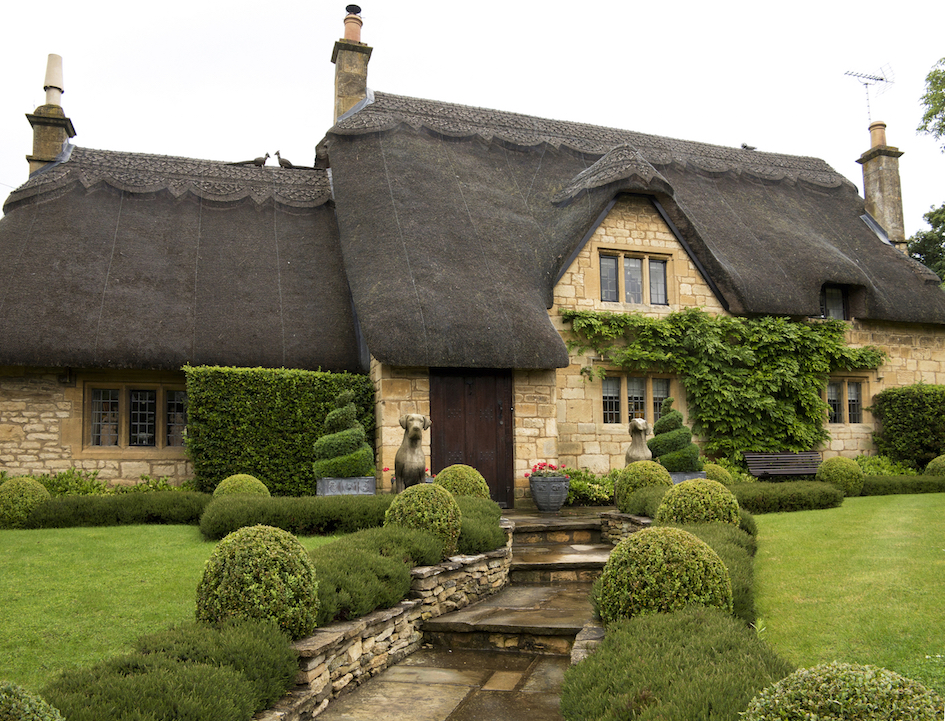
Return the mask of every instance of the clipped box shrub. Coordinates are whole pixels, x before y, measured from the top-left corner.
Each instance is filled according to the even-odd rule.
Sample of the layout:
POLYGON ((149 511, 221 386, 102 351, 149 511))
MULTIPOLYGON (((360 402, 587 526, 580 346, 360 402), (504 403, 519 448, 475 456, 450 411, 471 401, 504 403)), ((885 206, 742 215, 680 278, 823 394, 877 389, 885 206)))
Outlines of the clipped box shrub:
POLYGON ((764 689, 750 703, 744 716, 745 721, 778 721, 784 719, 817 719, 821 721, 888 721, 892 720, 927 721, 940 721, 943 713, 943 699, 920 684, 888 670, 872 666, 834 662, 800 670, 764 689))
POLYGON ((62 714, 58 710, 38 695, 32 693, 13 683, 4 681, 0 685, 0 721, 64 721, 62 714))
POLYGON ((731 485, 735 482, 731 473, 718 463, 703 463, 703 470, 709 480, 715 481, 724 485, 731 485))
POLYGON ((664 496, 654 518, 659 523, 693 524, 719 522, 737 526, 739 522, 739 505, 734 495, 721 483, 706 479, 693 479, 678 484, 669 489, 664 496))
POLYGON ((327 478, 345 478, 373 476, 375 472, 374 451, 366 441, 365 428, 358 419, 358 412, 354 401, 356 393, 352 390, 345 390, 338 394, 334 401, 335 409, 326 416, 324 424, 324 434, 314 443, 313 454, 315 459, 313 469, 316 479, 327 478))
POLYGON ((157 719, 187 719, 191 721, 245 721, 253 715, 253 691, 250 683, 236 669, 195 662, 185 662, 158 655, 133 654, 109 659, 91 667, 66 670, 44 688, 43 693, 50 702, 60 709, 68 721, 150 721, 157 719))
POLYGON ((945 476, 926 476, 865 476, 860 496, 871 496, 901 494, 940 493, 945 492, 945 476))
POLYGON ((929 462, 924 471, 924 475, 945 477, 945 455, 941 455, 934 458, 929 462))
POLYGON ((255 477, 249 474, 235 474, 225 478, 218 484, 213 493, 214 497, 232 494, 244 494, 257 495, 269 497, 271 493, 264 483, 255 477))
POLYGON ((49 491, 38 481, 29 476, 12 477, 0 484, 0 528, 12 529, 25 527, 29 516, 34 509, 49 501, 50 497, 49 491))
MULTIPOLYGON (((864 477, 877 476, 913 476, 918 475, 918 471, 913 467, 881 455, 872 456, 868 455, 859 455, 854 459, 863 471, 864 477)), ((945 475, 945 468, 942 474, 945 475)))
POLYGON ((458 543, 458 553, 465 555, 474 555, 494 550, 506 544, 506 535, 500 524, 502 511, 498 504, 491 500, 472 496, 457 496, 456 500, 461 513, 461 527, 458 543))
POLYGON ((822 509, 838 507, 842 504, 844 496, 842 491, 831 484, 812 481, 799 481, 795 482, 760 482, 748 484, 737 484, 731 488, 739 503, 740 507, 754 514, 822 509))
POLYGON ((665 527, 652 527, 633 534, 620 542, 613 550, 592 590, 592 601, 604 623, 649 613, 664 613, 678 610, 688 605, 699 605, 732 610, 732 589, 728 571, 719 557, 708 545, 691 534, 677 528, 665 527))
POLYGON ((699 447, 691 442, 692 434, 690 429, 683 425, 683 418, 680 412, 672 409, 674 398, 665 398, 661 406, 661 417, 653 426, 654 437, 647 441, 647 445, 658 462, 671 472, 694 472, 702 470, 699 447))
POLYGON ((261 525, 239 529, 220 541, 208 560, 196 594, 196 621, 215 624, 244 619, 266 619, 274 621, 293 639, 304 637, 314 631, 318 602, 315 570, 304 548, 295 537, 281 529, 261 525))
POLYGON ((691 607, 673 613, 648 615, 612 623, 596 652, 566 671, 561 694, 560 712, 567 721, 626 721, 630 720, 695 721, 702 719, 737 720, 755 693, 793 671, 793 667, 779 656, 747 625, 718 609, 691 607))
POLYGON ((875 419, 880 420, 879 429, 873 435, 878 453, 887 456, 893 460, 922 468, 945 450, 945 385, 935 385, 920 383, 908 386, 887 389, 875 395, 870 410, 875 419))
POLYGON ((640 489, 655 486, 668 488, 673 485, 672 478, 668 470, 656 461, 635 461, 624 468, 612 471, 610 475, 614 483, 614 491, 616 504, 619 510, 624 513, 632 513, 633 511, 625 510, 626 502, 630 495, 640 489))
POLYGON ((840 489, 846 497, 853 497, 859 495, 862 489, 864 476, 861 468, 854 460, 838 456, 823 461, 818 468, 815 478, 816 481, 829 483, 840 489))
POLYGON ((618 507, 621 512, 631 514, 654 518, 663 497, 670 487, 664 486, 650 486, 635 491, 624 498, 622 502, 618 507))
POLYGON ((256 525, 266 525, 276 527, 298 536, 343 534, 383 525, 386 511, 394 499, 390 494, 367 496, 355 495, 347 496, 265 497, 241 495, 220 497, 212 500, 199 520, 201 533, 208 540, 218 540, 240 528, 256 525))
POLYGON ((289 638, 277 624, 269 620, 245 620, 214 627, 205 624, 189 623, 181 624, 159 632, 141 637, 134 644, 135 651, 145 655, 159 655, 182 662, 194 662, 230 668, 240 673, 252 688, 254 710, 259 711, 270 707, 294 686, 298 670, 298 654, 290 644, 289 638))
POLYGON ((204 511, 213 498, 210 494, 180 491, 157 491, 148 493, 129 493, 104 496, 65 496, 51 499, 46 503, 34 509, 27 520, 27 526, 31 528, 57 528, 151 524, 198 524, 204 511))
POLYGON ((448 557, 456 553, 461 526, 461 512, 454 498, 446 489, 434 484, 417 484, 406 489, 395 497, 385 515, 384 525, 395 525, 429 531, 442 540, 444 556, 448 557))
POLYGON ((481 473, 473 467, 462 464, 454 464, 443 469, 435 476, 434 483, 448 490, 454 497, 465 496, 471 496, 486 499, 490 499, 490 493, 488 485, 481 473))

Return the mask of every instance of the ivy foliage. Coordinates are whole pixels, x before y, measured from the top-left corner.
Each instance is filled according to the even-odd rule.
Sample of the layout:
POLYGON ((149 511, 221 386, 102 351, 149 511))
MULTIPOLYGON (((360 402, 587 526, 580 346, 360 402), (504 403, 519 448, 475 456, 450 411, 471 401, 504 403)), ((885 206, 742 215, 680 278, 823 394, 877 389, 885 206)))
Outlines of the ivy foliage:
POLYGON ((686 389, 690 423, 695 433, 705 440, 704 453, 739 460, 744 451, 808 451, 829 438, 825 426, 827 407, 822 395, 829 373, 845 370, 875 369, 884 361, 885 353, 876 347, 850 348, 845 342, 845 324, 839 320, 811 321, 766 316, 751 318, 712 315, 700 309, 686 309, 658 319, 637 314, 564 310, 561 316, 571 324, 577 338, 569 342, 569 350, 580 354, 591 351, 627 372, 659 372, 676 374, 686 389))

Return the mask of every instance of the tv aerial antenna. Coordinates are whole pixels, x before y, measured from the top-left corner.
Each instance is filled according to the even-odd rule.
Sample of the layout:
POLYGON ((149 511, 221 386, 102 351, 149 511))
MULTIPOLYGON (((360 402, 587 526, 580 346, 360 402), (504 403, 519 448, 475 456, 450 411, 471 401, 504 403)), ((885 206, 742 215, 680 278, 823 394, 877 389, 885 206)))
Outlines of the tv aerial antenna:
POLYGON ((879 86, 875 96, 882 95, 894 81, 894 75, 891 67, 887 64, 882 66, 876 74, 871 74, 848 71, 843 74, 854 78, 863 85, 865 91, 868 119, 871 123, 870 90, 870 86, 879 86))

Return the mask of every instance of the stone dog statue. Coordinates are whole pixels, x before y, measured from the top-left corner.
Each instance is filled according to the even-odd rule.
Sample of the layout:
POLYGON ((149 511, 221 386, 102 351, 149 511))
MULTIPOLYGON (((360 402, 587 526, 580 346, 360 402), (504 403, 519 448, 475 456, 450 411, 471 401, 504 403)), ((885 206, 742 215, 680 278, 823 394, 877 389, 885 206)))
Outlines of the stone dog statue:
POLYGON ((426 464, 422 446, 422 437, 423 431, 429 429, 432 424, 431 419, 427 416, 416 414, 407 414, 400 417, 400 424, 405 430, 402 443, 395 456, 395 484, 393 491, 398 494, 407 487, 424 482, 426 475, 426 464))
POLYGON ((646 437, 647 433, 652 432, 652 428, 643 418, 634 418, 629 423, 631 435, 631 444, 626 453, 625 460, 627 465, 637 461, 652 459, 652 453, 646 443, 646 437))

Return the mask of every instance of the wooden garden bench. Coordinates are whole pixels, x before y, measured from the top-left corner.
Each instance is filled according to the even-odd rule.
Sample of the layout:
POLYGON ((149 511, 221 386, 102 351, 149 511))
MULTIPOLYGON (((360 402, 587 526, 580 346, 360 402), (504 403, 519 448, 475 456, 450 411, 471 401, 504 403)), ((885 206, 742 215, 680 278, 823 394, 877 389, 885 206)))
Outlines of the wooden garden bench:
POLYGON ((776 452, 772 453, 750 452, 743 453, 751 475, 760 478, 779 475, 812 475, 816 473, 822 459, 819 451, 805 451, 803 452, 776 452))

